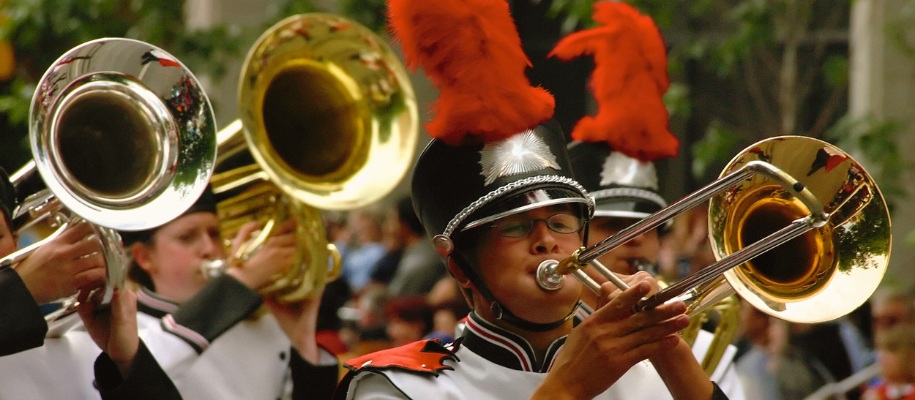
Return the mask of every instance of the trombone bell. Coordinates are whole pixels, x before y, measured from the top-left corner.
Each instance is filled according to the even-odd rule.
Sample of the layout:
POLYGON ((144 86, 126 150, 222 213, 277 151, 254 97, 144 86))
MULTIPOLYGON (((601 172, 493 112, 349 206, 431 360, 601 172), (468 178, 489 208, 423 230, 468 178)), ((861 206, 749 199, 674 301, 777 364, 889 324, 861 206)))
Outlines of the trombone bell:
POLYGON ((851 312, 867 300, 882 280, 889 260, 891 238, 889 213, 878 187, 862 166, 841 149, 816 139, 795 136, 771 138, 752 145, 732 159, 717 181, 589 248, 582 248, 563 261, 545 260, 538 269, 538 282, 544 290, 555 290, 558 275, 571 273, 591 288, 594 282, 584 282, 580 270, 601 255, 709 198, 709 227, 711 247, 718 262, 640 302, 639 308, 650 308, 675 298, 684 300, 692 312, 699 312, 730 294, 722 289, 722 273, 732 289, 755 307, 768 314, 791 322, 814 323, 835 319, 851 312))
MULTIPOLYGON (((722 172, 723 176, 751 162, 760 161, 771 163, 803 184, 815 197, 829 216, 826 224, 723 274, 735 291, 756 308, 768 314, 791 322, 814 323, 836 319, 854 310, 868 299, 882 280, 888 264, 891 247, 890 216, 882 195, 876 183, 859 163, 839 148, 816 139, 798 136, 772 138, 759 142, 735 156, 722 172)), ((773 186, 762 177, 751 177, 710 199, 709 216, 710 243, 716 258, 721 259, 743 247, 756 235, 762 235, 777 224, 808 212, 805 206, 773 186)))
MULTIPOLYGON (((801 301, 815 295, 826 286, 834 270, 831 229, 828 224, 820 228, 811 230, 787 242, 772 250, 761 254, 736 269, 743 279, 753 283, 760 293, 769 296, 776 301, 801 301)), ((726 241, 725 246, 730 254, 760 240, 796 220, 810 214, 804 204, 785 193, 779 185, 759 187, 749 192, 742 192, 728 211, 731 215, 722 236, 726 241)))

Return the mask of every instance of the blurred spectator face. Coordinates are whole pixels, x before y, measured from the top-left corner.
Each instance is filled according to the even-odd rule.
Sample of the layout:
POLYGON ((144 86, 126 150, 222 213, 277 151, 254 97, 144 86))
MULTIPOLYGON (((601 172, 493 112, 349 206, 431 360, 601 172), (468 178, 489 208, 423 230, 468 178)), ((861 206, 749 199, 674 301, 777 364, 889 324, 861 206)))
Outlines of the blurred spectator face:
POLYGON ((433 316, 433 331, 447 333, 453 335, 456 330, 458 322, 458 319, 452 311, 445 309, 438 309, 433 316))
POLYGON ((408 321, 395 317, 394 317, 388 322, 387 329, 387 333, 390 340, 394 347, 405 345, 422 339, 425 334, 424 329, 425 327, 423 322, 414 322, 408 321))
POLYGON ((380 242, 382 236, 381 229, 372 219, 370 216, 363 214, 357 214, 352 220, 352 230, 357 243, 362 244, 380 242))
POLYGON ((872 309, 872 328, 876 336, 883 332, 901 323, 915 323, 915 318, 911 315, 911 311, 901 298, 890 298, 885 301, 876 303, 872 309))
POLYGON ((360 296, 357 301, 356 306, 358 313, 357 327, 362 328, 369 328, 378 326, 384 323, 384 316, 380 307, 383 306, 375 303, 382 301, 382 299, 371 296, 360 296))
POLYGON ((407 228, 401 223, 397 211, 391 209, 387 215, 384 223, 382 229, 383 236, 382 241, 388 249, 394 250, 402 248, 406 245, 404 241, 404 232, 407 228))
POLYGON ((878 360, 883 378, 890 383, 915 383, 915 337, 912 332, 915 332, 915 325, 909 324, 898 324, 880 333, 877 339, 878 360))

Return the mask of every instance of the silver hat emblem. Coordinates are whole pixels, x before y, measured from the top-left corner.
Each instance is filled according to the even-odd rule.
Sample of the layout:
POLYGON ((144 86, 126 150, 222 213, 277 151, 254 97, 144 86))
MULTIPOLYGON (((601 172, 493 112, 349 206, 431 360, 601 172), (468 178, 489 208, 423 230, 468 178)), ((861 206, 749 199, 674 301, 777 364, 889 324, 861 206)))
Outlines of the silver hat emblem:
POLYGON ((654 190, 658 190, 658 180, 656 171, 653 163, 649 162, 643 162, 625 155, 619 152, 614 151, 607 158, 604 163, 600 183, 601 187, 613 184, 635 187, 650 188, 654 190))
POLYGON ((543 139, 535 134, 532 129, 503 140, 489 143, 482 148, 480 163, 482 167, 481 175, 486 179, 484 185, 489 185, 497 179, 501 177, 516 175, 535 171, 549 167, 557 170, 561 170, 555 157, 543 139))

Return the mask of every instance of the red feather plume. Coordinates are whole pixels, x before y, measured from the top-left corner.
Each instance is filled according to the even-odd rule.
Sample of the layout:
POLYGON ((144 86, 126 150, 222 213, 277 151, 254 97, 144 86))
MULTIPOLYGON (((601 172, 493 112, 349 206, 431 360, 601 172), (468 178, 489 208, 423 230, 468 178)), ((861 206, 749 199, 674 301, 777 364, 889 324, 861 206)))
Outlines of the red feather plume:
POLYGON ((413 71, 420 65, 432 81, 440 90, 439 98, 433 106, 434 119, 425 126, 430 135, 452 145, 503 139, 531 128, 552 117, 555 105, 553 97, 545 89, 532 87, 524 72, 531 64, 521 48, 521 42, 505 0, 389 0, 389 22, 394 35, 402 43, 407 65, 413 71))
POLYGON ((680 142, 669 130, 668 112, 661 98, 669 86, 667 69, 666 49, 659 30, 651 18, 641 14, 629 4, 612 1, 603 1, 594 4, 593 19, 602 25, 595 28, 573 33, 562 39, 547 57, 555 56, 564 61, 584 55, 594 56, 595 69, 592 74, 591 87, 598 104, 597 115, 583 117, 576 125, 571 134, 574 140, 594 142, 606 141, 615 149, 631 157, 646 161, 677 156, 680 142))

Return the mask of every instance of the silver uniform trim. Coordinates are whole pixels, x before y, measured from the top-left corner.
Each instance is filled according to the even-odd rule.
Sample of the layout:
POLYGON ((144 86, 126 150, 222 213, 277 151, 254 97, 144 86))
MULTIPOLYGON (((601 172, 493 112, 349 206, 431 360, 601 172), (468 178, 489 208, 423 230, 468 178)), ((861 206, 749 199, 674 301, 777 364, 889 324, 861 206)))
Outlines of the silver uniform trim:
POLYGON ((622 153, 614 151, 605 159, 600 176, 600 186, 607 186, 613 184, 634 187, 647 187, 656 190, 658 189, 658 180, 655 165, 651 162, 645 162, 629 157, 622 153))
POLYGON ((657 193, 644 189, 624 187, 620 187, 616 188, 604 189, 590 193, 591 197, 595 200, 601 200, 614 197, 632 197, 646 200, 654 202, 658 204, 663 208, 667 206, 666 201, 657 193))
POLYGON ((542 175, 523 179, 507 184, 488 193, 475 201, 466 207, 455 216, 447 225, 444 232, 441 235, 449 238, 462 221, 474 212, 505 194, 520 188, 546 183, 556 183, 563 184, 580 192, 588 206, 588 217, 593 214, 594 208, 594 202, 585 189, 576 181, 570 178, 556 175, 542 175))

